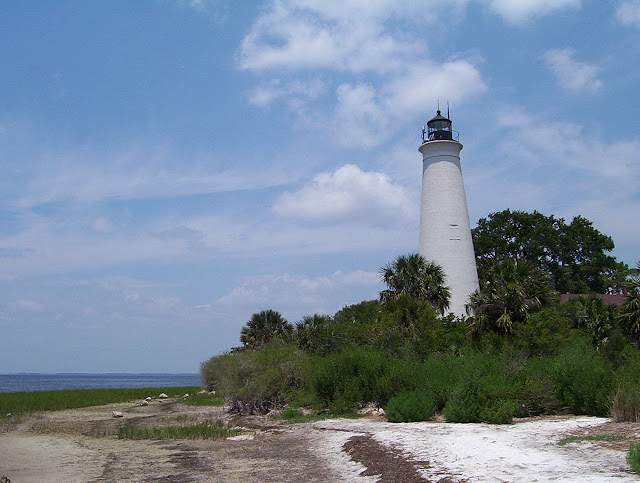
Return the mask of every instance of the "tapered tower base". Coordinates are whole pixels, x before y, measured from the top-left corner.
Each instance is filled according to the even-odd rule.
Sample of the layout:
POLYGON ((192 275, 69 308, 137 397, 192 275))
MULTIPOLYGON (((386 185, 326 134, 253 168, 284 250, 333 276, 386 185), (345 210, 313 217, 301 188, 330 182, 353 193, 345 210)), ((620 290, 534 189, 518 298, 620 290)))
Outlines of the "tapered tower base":
POLYGON ((460 163, 460 152, 463 146, 458 141, 450 139, 426 140, 419 149, 423 156, 423 173, 419 245, 418 251, 424 258, 441 266, 446 274, 446 283, 451 291, 450 307, 448 312, 458 316, 466 315, 466 306, 472 293, 479 288, 476 264, 466 199, 460 163))

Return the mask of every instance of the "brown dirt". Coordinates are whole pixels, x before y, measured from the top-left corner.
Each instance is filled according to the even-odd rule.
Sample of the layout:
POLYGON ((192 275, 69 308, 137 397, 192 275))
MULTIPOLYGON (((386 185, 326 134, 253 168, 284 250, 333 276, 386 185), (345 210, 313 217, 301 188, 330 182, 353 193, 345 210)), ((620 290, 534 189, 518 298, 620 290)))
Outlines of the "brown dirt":
POLYGON ((273 418, 259 417, 234 418, 234 423, 245 428, 241 438, 224 440, 120 440, 116 437, 119 426, 156 426, 176 423, 176 417, 187 418, 193 422, 206 419, 232 420, 223 408, 187 406, 179 400, 161 402, 155 399, 148 407, 130 403, 35 414, 24 418, 11 426, 0 429, 0 475, 9 477, 12 483, 40 481, 55 482, 103 482, 108 481, 175 482, 231 481, 254 482, 293 482, 377 481, 368 475, 383 475, 379 481, 420 482, 413 465, 400 456, 399 452, 384 447, 370 438, 366 442, 357 440, 346 446, 355 462, 344 452, 342 446, 354 433, 314 429, 310 424, 293 425, 273 418), (124 418, 112 418, 112 411, 122 411, 124 418), (357 476, 368 468, 366 474, 357 476))

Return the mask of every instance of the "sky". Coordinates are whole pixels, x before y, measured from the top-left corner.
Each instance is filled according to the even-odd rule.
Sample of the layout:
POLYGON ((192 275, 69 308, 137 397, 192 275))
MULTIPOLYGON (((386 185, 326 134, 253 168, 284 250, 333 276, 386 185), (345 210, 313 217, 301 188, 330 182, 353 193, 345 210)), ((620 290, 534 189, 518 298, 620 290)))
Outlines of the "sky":
POLYGON ((0 2, 0 372, 198 372, 200 362, 239 344, 240 329, 256 311, 277 309, 292 323, 314 313, 333 314, 343 306, 378 298, 380 267, 400 255, 417 251, 422 160, 419 150, 422 126, 449 102, 451 118, 464 146, 461 158, 471 222, 505 209, 534 211, 566 219, 582 215, 617 243, 613 255, 632 266, 640 259, 640 0, 367 0, 175 0, 87 2, 0 2))

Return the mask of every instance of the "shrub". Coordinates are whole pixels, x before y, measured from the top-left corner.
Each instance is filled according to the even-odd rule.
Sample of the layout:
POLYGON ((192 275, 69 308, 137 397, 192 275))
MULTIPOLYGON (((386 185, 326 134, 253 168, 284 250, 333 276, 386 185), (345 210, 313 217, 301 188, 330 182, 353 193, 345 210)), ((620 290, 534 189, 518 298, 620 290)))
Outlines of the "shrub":
POLYGON ((627 460, 634 472, 640 474, 640 444, 631 443, 627 460))
POLYGON ((559 401, 570 409, 573 414, 583 414, 599 416, 606 415, 608 408, 608 404, 614 388, 614 375, 606 360, 587 342, 583 341, 566 347, 555 359, 552 368, 552 376, 554 380, 559 401))
POLYGON ((384 406, 388 403, 390 399, 402 393, 414 391, 418 387, 426 384, 426 380, 423 363, 416 359, 412 358, 389 359, 385 371, 379 376, 376 386, 376 391, 379 398, 378 403, 384 406))
POLYGON ((517 386, 516 392, 518 401, 518 405, 515 412, 515 416, 522 417, 533 416, 552 413, 561 407, 560 401, 558 400, 554 382, 549 370, 551 360, 548 356, 547 358, 540 358, 528 359, 527 363, 515 377, 517 386))
POLYGON ((510 366, 508 357, 483 353, 462 355, 463 362, 467 368, 466 373, 454 389, 444 408, 444 417, 451 422, 486 422, 499 424, 510 423, 517 407, 517 403, 515 399, 516 387, 515 378, 509 372, 510 366))
POLYGON ((433 417, 437 410, 437 400, 433 393, 428 390, 422 389, 409 392, 403 392, 389 400, 387 407, 385 409, 387 419, 392 422, 403 422, 424 421, 433 417))
POLYGON ((610 407, 610 416, 617 422, 636 422, 640 421, 640 387, 637 385, 624 384, 619 386, 611 400, 610 407))
POLYGON ((339 413, 355 408, 358 403, 377 402, 381 395, 378 389, 378 380, 386 371, 388 359, 384 353, 365 348, 351 348, 342 352, 313 360, 310 378, 312 387, 322 404, 333 412, 339 413))
POLYGON ((292 345, 284 345, 278 342, 273 342, 256 351, 250 350, 228 353, 217 356, 202 364, 201 371, 207 385, 211 385, 221 392, 233 404, 235 409, 242 413, 266 413, 272 408, 280 406, 290 397, 291 393, 302 389, 305 378, 307 355, 292 345))
POLYGON ((447 421, 452 422, 459 422, 463 423, 476 422, 480 422, 480 413, 483 407, 483 403, 479 393, 479 384, 473 377, 466 377, 464 381, 454 390, 452 396, 447 403, 444 409, 444 416, 447 421))
POLYGON ((515 412, 517 408, 517 402, 513 399, 498 399, 491 402, 487 402, 485 406, 480 410, 479 417, 481 421, 493 424, 508 424, 512 423, 515 412))

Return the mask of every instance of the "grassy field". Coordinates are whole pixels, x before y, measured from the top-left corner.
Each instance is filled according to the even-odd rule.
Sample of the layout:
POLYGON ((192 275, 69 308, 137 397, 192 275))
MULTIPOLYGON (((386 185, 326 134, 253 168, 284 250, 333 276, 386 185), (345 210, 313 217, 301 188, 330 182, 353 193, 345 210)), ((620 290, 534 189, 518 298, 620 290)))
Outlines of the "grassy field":
MULTIPOLYGON (((22 392, 12 393, 0 393, 0 419, 5 418, 10 414, 16 416, 36 411, 44 411, 68 409, 93 406, 144 399, 148 396, 156 397, 161 393, 166 393, 169 397, 185 395, 185 393, 194 394, 203 388, 194 386, 192 387, 146 388, 110 389, 69 390, 63 391, 22 392)), ((211 405, 218 405, 219 398, 209 396, 211 405)), ((197 400, 194 404, 203 403, 207 400, 194 395, 197 400)))

